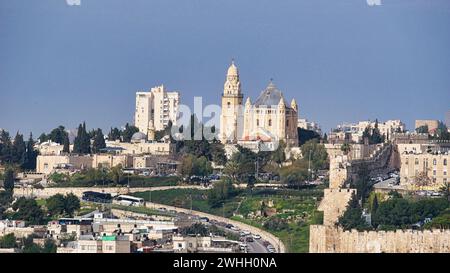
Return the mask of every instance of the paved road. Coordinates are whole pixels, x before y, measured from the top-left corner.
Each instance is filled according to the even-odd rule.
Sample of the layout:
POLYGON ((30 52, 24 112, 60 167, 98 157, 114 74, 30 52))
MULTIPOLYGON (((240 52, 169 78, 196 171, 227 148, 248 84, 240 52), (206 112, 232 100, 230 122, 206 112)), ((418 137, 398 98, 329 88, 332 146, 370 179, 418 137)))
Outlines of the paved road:
POLYGON ((248 250, 249 253, 268 253, 268 251, 266 247, 262 244, 261 240, 255 240, 252 242, 247 243, 249 249, 248 250))
MULTIPOLYGON (((247 243, 247 249, 248 253, 269 253, 268 249, 263 245, 263 241, 262 238, 258 240, 254 240, 253 242, 245 242, 246 245, 247 243)), ((228 232, 233 233, 239 236, 240 232, 218 225, 216 225, 220 228, 227 231, 228 232)))
MULTIPOLYGON (((268 241, 274 247, 276 252, 282 253, 286 253, 286 249, 282 241, 274 235, 268 232, 250 225, 241 222, 218 216, 198 211, 192 210, 176 207, 155 203, 146 202, 145 206, 152 209, 165 208, 168 210, 175 210, 175 211, 193 215, 201 217, 206 217, 211 220, 215 220, 219 222, 223 222, 227 224, 231 224, 236 227, 237 227, 241 230, 247 230, 253 234, 257 234, 261 236, 262 240, 268 241)), ((254 248, 261 250, 259 245, 254 248)))

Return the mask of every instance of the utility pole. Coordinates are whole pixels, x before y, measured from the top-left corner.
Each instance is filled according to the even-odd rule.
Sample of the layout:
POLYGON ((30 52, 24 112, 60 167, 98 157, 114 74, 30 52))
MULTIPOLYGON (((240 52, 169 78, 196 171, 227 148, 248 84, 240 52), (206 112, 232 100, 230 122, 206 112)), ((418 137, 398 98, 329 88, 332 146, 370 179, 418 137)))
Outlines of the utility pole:
POLYGON ((259 167, 259 159, 260 158, 256 157, 255 166, 255 179, 259 178, 258 177, 259 167))
POLYGON ((309 154, 308 169, 309 179, 311 179, 311 155, 312 149, 311 151, 310 149, 309 154))

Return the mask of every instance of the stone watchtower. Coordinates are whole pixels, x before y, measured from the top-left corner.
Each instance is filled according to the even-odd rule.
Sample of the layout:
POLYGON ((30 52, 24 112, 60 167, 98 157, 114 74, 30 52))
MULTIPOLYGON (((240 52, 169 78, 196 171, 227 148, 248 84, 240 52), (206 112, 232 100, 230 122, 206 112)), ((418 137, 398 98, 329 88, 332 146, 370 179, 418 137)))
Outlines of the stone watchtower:
POLYGON ((227 72, 226 80, 224 86, 224 90, 222 96, 222 100, 220 120, 220 133, 219 138, 222 143, 236 143, 241 136, 240 132, 242 131, 243 122, 242 109, 243 95, 241 91, 241 86, 239 78, 239 73, 238 69, 235 65, 233 60, 227 72))

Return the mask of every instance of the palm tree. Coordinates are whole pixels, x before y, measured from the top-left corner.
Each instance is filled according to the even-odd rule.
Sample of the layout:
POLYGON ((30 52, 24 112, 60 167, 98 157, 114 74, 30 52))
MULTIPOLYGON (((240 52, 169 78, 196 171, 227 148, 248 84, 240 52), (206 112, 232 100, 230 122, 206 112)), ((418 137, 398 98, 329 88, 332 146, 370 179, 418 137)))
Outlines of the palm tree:
POLYGON ((449 202, 450 202, 450 184, 449 182, 445 182, 439 189, 439 193, 440 191, 449 202))

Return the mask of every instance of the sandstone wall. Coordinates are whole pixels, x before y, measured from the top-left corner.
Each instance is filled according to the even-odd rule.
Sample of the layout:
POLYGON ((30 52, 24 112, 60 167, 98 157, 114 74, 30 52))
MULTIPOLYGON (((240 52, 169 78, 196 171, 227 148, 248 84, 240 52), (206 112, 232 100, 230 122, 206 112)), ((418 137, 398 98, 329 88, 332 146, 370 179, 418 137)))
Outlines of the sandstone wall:
POLYGON ((324 197, 319 205, 318 210, 324 212, 323 223, 325 225, 333 225, 337 222, 339 217, 344 213, 354 191, 356 193, 356 189, 324 189, 324 197))
POLYGON ((317 225, 310 226, 310 252, 313 253, 450 253, 450 230, 426 230, 422 231, 408 230, 359 232, 355 230, 349 231, 343 231, 342 229, 331 226, 317 225))

